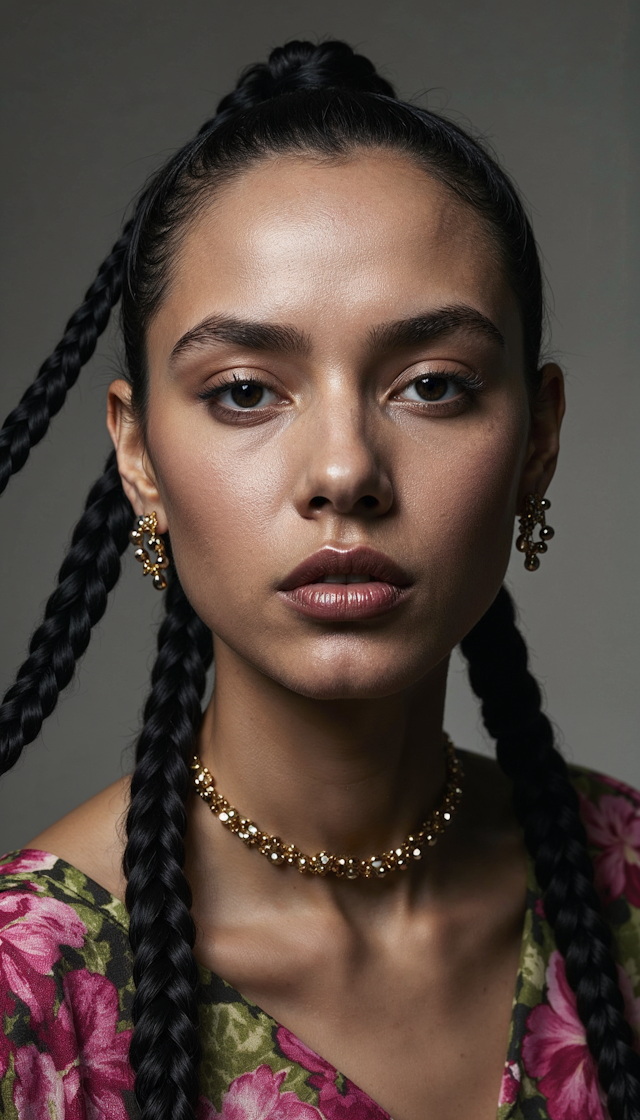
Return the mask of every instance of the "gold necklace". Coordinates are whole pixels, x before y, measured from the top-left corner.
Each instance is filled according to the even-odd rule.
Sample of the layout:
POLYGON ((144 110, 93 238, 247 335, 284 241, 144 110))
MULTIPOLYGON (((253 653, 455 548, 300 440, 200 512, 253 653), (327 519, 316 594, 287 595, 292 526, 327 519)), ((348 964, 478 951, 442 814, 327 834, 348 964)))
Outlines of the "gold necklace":
POLYGON ((250 847, 254 847, 275 866, 286 864, 297 867, 299 872, 320 875, 331 873, 348 879, 382 877, 395 870, 407 870, 412 860, 417 861, 421 859, 425 847, 435 845, 439 836, 451 821, 461 799, 463 771, 454 746, 449 737, 443 732, 446 772, 444 793, 440 805, 426 818, 418 832, 409 835, 399 847, 365 859, 335 855, 324 851, 310 857, 292 844, 287 845, 278 837, 267 834, 230 804, 217 790, 211 773, 201 762, 198 756, 194 754, 191 766, 195 789, 221 823, 250 847))

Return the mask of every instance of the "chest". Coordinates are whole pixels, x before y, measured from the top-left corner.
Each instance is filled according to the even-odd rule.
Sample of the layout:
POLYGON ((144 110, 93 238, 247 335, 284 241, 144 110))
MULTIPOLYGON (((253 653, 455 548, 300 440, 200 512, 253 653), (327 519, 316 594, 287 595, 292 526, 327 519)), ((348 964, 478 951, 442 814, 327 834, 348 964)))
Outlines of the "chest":
POLYGON ((264 941, 259 952, 240 935, 232 948, 225 938, 217 938, 215 969, 284 1029, 283 1037, 291 1038, 342 1074, 380 1108, 380 1119, 387 1113, 395 1120, 454 1120, 495 1120, 501 1078, 506 1057, 513 996, 521 941, 521 913, 510 922, 487 923, 480 931, 471 924, 430 937, 413 936, 389 948, 367 939, 338 947, 328 936, 311 952, 301 953, 264 941))

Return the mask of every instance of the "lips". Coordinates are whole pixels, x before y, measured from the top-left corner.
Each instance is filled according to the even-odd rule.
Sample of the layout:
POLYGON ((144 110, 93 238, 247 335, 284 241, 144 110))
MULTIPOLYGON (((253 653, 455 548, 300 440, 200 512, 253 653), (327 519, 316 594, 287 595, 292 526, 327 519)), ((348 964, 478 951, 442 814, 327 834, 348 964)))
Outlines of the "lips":
POLYGON ((408 587, 411 582, 410 577, 395 561, 381 553, 364 546, 343 550, 330 546, 326 546, 303 561, 287 576, 278 589, 285 592, 293 590, 302 586, 321 582, 325 576, 352 575, 368 576, 373 580, 382 581, 401 588, 408 587))
POLYGON ((410 577, 394 560, 366 546, 345 550, 327 546, 301 562, 287 577, 278 588, 279 596, 300 613, 324 621, 356 621, 377 616, 395 608, 407 597, 411 583, 410 577))

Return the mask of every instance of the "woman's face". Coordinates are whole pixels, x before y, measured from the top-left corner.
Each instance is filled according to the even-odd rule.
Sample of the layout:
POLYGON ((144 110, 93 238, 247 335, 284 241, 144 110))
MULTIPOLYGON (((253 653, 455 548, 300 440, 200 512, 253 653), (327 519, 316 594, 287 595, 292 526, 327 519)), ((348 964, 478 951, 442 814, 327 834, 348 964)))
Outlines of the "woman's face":
POLYGON ((533 431, 523 373, 522 338, 517 303, 501 272, 495 248, 473 211, 404 157, 372 152, 339 163, 294 156, 262 162, 219 191, 185 235, 167 293, 148 331, 149 396, 144 454, 129 421, 120 427, 120 466, 137 513, 157 509, 160 531, 169 530, 181 582, 196 611, 232 653, 297 693, 324 698, 381 696, 409 687, 434 669, 487 609, 504 578, 519 500, 528 489, 543 490, 552 472, 553 446, 533 431), (310 569, 293 571, 311 555, 310 569))

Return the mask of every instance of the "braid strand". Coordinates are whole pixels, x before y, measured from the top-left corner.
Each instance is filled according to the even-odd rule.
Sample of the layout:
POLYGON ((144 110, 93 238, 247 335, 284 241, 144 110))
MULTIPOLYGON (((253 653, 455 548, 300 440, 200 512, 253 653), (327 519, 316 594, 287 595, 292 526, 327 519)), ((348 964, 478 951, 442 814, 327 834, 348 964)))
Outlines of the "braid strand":
POLYGON ((587 838, 579 812, 579 802, 565 762, 554 745, 553 728, 541 708, 541 691, 529 670, 526 644, 516 626, 513 602, 503 587, 489 610, 460 645, 468 661, 471 686, 481 700, 484 721, 489 733, 496 739, 499 765, 514 782, 514 804, 544 897, 545 911, 565 963, 567 979, 576 996, 578 1013, 585 1027, 588 1046, 597 1063, 599 1080, 607 1096, 611 1120, 640 1120, 640 1057, 635 1050, 633 1031, 625 1017, 610 929, 603 916, 600 898, 595 888, 593 866, 587 850, 587 838))
POLYGON ((206 670, 212 659, 212 635, 192 609, 173 570, 170 577, 166 603, 167 615, 158 634, 158 655, 152 675, 152 689, 144 711, 144 727, 138 743, 137 764, 132 781, 124 866, 128 881, 126 901, 130 916, 130 939, 134 957, 135 998, 133 1008, 134 1031, 129 1057, 136 1076, 136 1096, 143 1120, 193 1120, 198 1093, 198 1069, 200 1053, 197 999, 198 971, 193 952, 195 929, 190 911, 191 893, 184 871, 184 838, 187 821, 186 804, 190 789, 189 760, 202 716, 201 701, 206 683, 206 670))
POLYGON ((76 663, 88 646, 92 629, 104 614, 109 593, 119 578, 121 567, 120 557, 128 544, 128 533, 133 521, 133 510, 123 491, 114 452, 107 459, 105 472, 92 488, 88 496, 84 512, 74 530, 71 547, 60 568, 58 585, 47 602, 44 620, 34 633, 29 646, 29 655, 18 672, 16 681, 6 694, 0 707, 0 772, 4 773, 14 765, 25 746, 36 738, 44 720, 55 708, 60 692, 72 681, 76 663))
POLYGON ((64 405, 68 391, 75 383, 82 368, 94 353, 99 338, 107 326, 112 308, 120 299, 124 266, 129 246, 133 222, 125 224, 122 234, 101 266, 82 303, 69 320, 62 338, 51 355, 43 363, 34 382, 28 388, 18 404, 7 417, 0 431, 0 494, 5 490, 11 476, 24 466, 31 450, 45 435, 51 420, 64 405))

